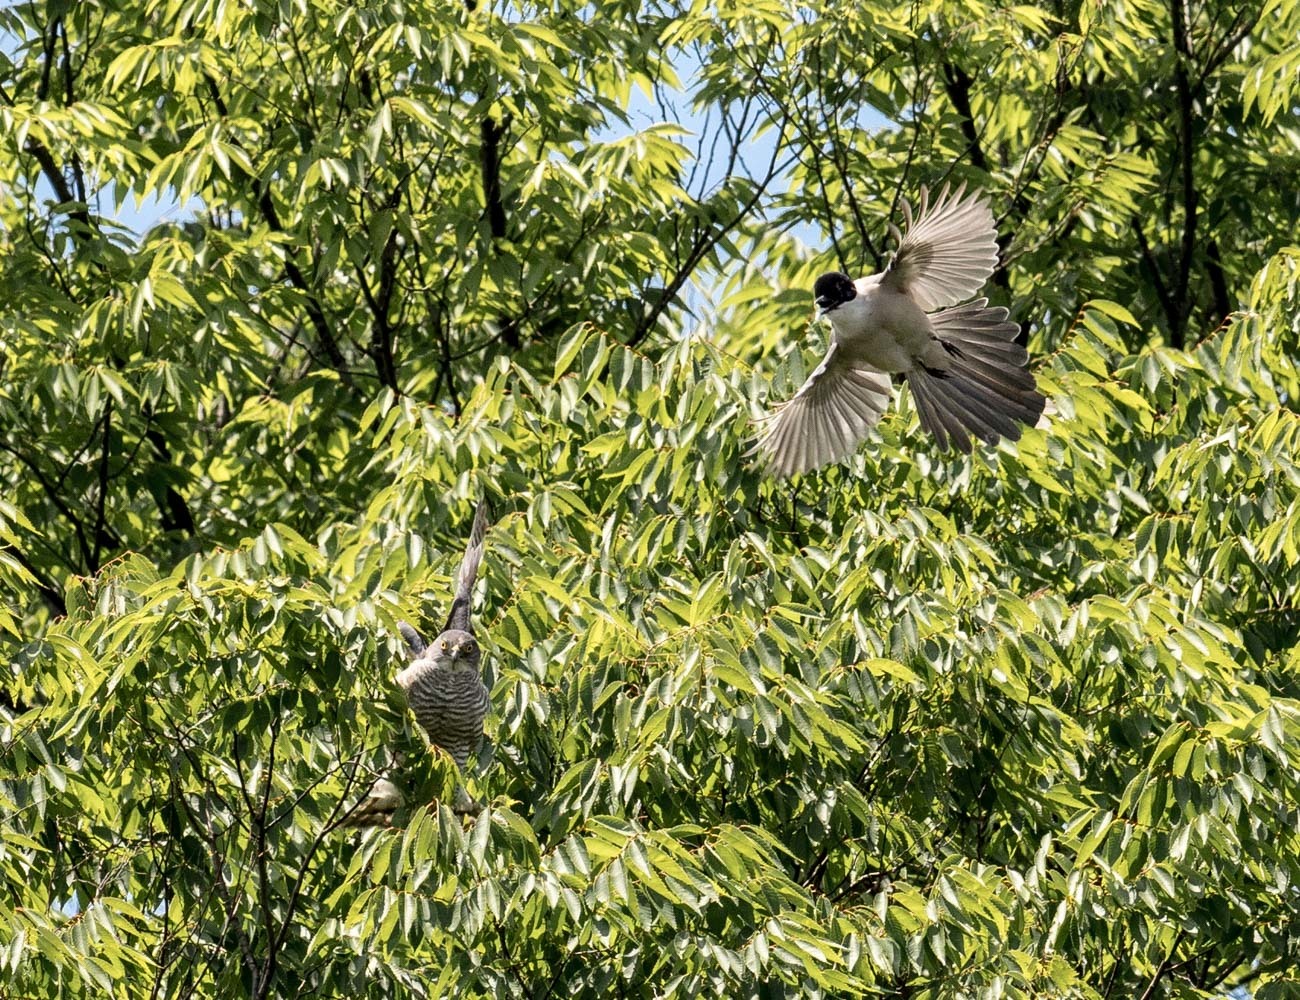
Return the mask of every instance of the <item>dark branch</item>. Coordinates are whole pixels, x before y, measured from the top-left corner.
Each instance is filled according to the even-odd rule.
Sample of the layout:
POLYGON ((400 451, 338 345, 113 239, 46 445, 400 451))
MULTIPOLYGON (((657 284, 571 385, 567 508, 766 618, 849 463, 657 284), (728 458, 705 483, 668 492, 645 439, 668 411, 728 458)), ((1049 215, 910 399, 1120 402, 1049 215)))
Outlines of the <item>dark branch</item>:
POLYGON ((69 218, 80 225, 73 228, 73 235, 80 239, 84 239, 92 233, 94 229, 85 202, 75 196, 62 171, 49 149, 37 140, 29 136, 24 143, 24 151, 32 155, 40 166, 43 175, 54 190, 61 203, 76 206, 69 211, 69 218))
POLYGON ((872 259, 876 270, 882 268, 883 254, 871 241, 865 215, 856 197, 850 165, 850 155, 841 138, 835 111, 827 106, 824 84, 826 78, 821 65, 821 45, 814 46, 814 58, 816 63, 817 97, 821 115, 831 142, 831 160, 836 169, 847 201, 857 223, 858 233, 864 247, 872 259))
POLYGON ((752 194, 729 221, 721 222, 714 226, 704 226, 698 230, 684 262, 643 318, 626 345, 635 346, 652 330, 662 314, 674 300, 706 255, 733 229, 748 216, 773 179, 781 173, 798 154, 795 154, 778 168, 776 161, 783 148, 783 143, 777 141, 765 176, 761 183, 756 183, 752 194))
POLYGON ((495 240, 506 237, 506 217, 503 203, 500 170, 500 143, 510 123, 509 115, 501 125, 489 114, 482 120, 480 156, 483 188, 490 233, 495 240))
POLYGON ((1255 5, 1243 5, 1234 16, 1233 24, 1228 28, 1222 45, 1208 58, 1202 67, 1194 87, 1194 96, 1200 96, 1210 75, 1215 72, 1237 47, 1250 33, 1258 22, 1261 8, 1255 5))
POLYGON ((91 564, 92 571, 97 571, 101 565, 100 558, 101 548, 106 536, 106 507, 110 473, 112 416, 113 400, 111 396, 106 399, 104 410, 101 454, 99 468, 99 474, 96 521, 93 533, 94 543, 91 564))
MULTIPOLYGON (((352 386, 352 380, 344 357, 314 290, 292 257, 292 247, 286 254, 284 260, 284 270, 291 284, 303 294, 303 305, 320 344, 331 364, 345 385, 352 386)), ((268 185, 259 178, 252 177, 251 183, 257 206, 267 224, 276 232, 283 233, 287 232, 279 219, 268 185)), ((214 80, 205 74, 204 81, 214 106, 221 117, 228 117, 228 109, 214 80)))
MULTIPOLYGON (((304 308, 331 365, 339 374, 345 384, 350 386, 352 382, 346 366, 346 361, 314 291, 292 257, 286 254, 284 261, 285 272, 293 286, 303 293, 304 308)), ((258 197, 257 204, 267 224, 276 232, 285 232, 267 187, 254 178, 254 190, 258 197)))
MULTIPOLYGON (((486 115, 481 123, 480 163, 483 190, 490 235, 494 241, 507 238, 507 220, 503 199, 501 177, 501 141, 510 127, 511 119, 507 114, 500 123, 490 115, 486 115)), ((506 349, 515 350, 521 346, 519 317, 502 315, 498 320, 499 336, 506 349)))
MULTIPOLYGON (((75 77, 72 68, 72 56, 69 45, 66 23, 61 18, 56 21, 58 37, 63 51, 61 66, 63 76, 65 104, 71 106, 75 101, 74 81, 75 77)), ((70 167, 72 172, 78 203, 87 204, 87 191, 80 158, 74 147, 70 160, 70 167)))
POLYGON ((1148 1000, 1152 997, 1159 982, 1169 968, 1175 953, 1186 936, 1186 929, 1180 929, 1168 952, 1141 996, 1140 1000, 1148 1000))
POLYGON ((1214 316, 1218 321, 1222 321, 1233 311, 1232 298, 1227 286, 1218 244, 1215 239, 1211 237, 1206 248, 1207 266, 1213 298, 1214 316))
POLYGON ((399 388, 393 350, 394 330, 390 315, 392 297, 395 285, 395 260, 399 243, 397 230, 394 226, 389 232, 379 262, 379 287, 377 292, 372 292, 362 272, 358 270, 358 282, 372 314, 370 352, 375 364, 380 383, 395 391, 399 388))
MULTIPOLYGON (((81 521, 60 494, 58 486, 50 481, 36 462, 8 443, 0 441, 0 448, 15 456, 31 471, 33 476, 45 491, 50 502, 69 522, 76 537, 83 561, 82 565, 88 569, 91 565, 92 549, 86 535, 81 521)), ((106 542, 114 547, 122 547, 122 542, 107 526, 104 530, 106 542)))
POLYGON ((1184 0, 1171 0, 1170 5, 1173 24, 1175 55, 1175 88, 1178 104, 1178 127, 1184 225, 1175 280, 1171 295, 1174 311, 1171 315, 1170 344, 1180 349, 1184 346, 1186 325, 1192 307, 1188 297, 1192 260, 1195 249, 1198 193, 1195 186, 1193 125, 1194 117, 1193 96, 1188 70, 1194 59, 1189 37, 1184 0))
MULTIPOLYGON (((961 66, 945 61, 943 67, 945 91, 958 114, 963 135, 967 142, 968 152, 972 165, 982 172, 988 172, 988 159, 983 151, 971 101, 972 78, 961 66)), ((1005 267, 997 267, 992 276, 993 283, 1010 293, 1009 276, 1005 267)), ((1005 251, 1005 243, 1000 248, 1005 251)), ((1022 329, 1021 336, 1026 334, 1022 329)))
POLYGON ((55 615, 65 615, 67 610, 61 589, 57 587, 54 581, 37 567, 21 550, 11 545, 0 546, 0 551, 9 553, 37 580, 37 588, 42 598, 55 615))
MULTIPOLYGON (((190 536, 195 535, 195 522, 185 499, 172 485, 168 484, 159 503, 161 527, 166 531, 179 530, 190 536)), ((147 407, 145 415, 150 424, 145 436, 153 447, 156 454, 163 463, 170 466, 171 458, 169 446, 165 435, 152 425, 153 414, 151 407, 147 407)))
POLYGON ((982 171, 987 171, 988 163, 982 148, 974 117, 970 96, 973 80, 961 66, 945 61, 943 66, 945 90, 960 118, 960 124, 963 135, 967 142, 972 165, 982 171))
POLYGON ((1131 222, 1144 261, 1150 273, 1153 285, 1165 313, 1167 321, 1172 326, 1175 307, 1169 290, 1165 285, 1161 272, 1142 228, 1141 221, 1135 216, 1131 222))

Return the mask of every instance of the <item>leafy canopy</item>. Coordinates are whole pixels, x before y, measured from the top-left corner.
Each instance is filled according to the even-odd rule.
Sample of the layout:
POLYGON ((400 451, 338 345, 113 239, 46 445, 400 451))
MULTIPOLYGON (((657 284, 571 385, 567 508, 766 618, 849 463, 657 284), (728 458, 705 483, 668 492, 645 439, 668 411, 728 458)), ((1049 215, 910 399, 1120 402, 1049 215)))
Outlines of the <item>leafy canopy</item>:
POLYGON ((1296 5, 1159 4, 545 5, 36 3, 6 10, 0 73, 0 462, 10 489, 0 501, 0 623, 12 664, 0 717, 4 974, 16 995, 465 995, 1211 997, 1240 984, 1262 999, 1294 993, 1300 875, 1297 566, 1300 561, 1300 254, 1297 229, 1296 5), (882 264, 898 198, 950 178, 990 196, 1006 246, 988 294, 1022 321, 1054 414, 1020 441, 966 457, 938 454, 920 432, 907 391, 853 461, 789 486, 762 480, 745 455, 755 420, 817 364, 824 335, 807 324, 811 278, 832 266, 858 273, 882 264), (429 753, 393 691, 397 619, 440 620, 480 486, 497 508, 478 597, 494 708, 469 785, 488 808, 464 822, 444 805, 457 778, 447 758, 429 753), (399 779, 408 800, 392 830, 339 829, 345 811, 384 773, 399 779), (138 237, 112 221, 118 204, 159 195, 182 208, 138 237))

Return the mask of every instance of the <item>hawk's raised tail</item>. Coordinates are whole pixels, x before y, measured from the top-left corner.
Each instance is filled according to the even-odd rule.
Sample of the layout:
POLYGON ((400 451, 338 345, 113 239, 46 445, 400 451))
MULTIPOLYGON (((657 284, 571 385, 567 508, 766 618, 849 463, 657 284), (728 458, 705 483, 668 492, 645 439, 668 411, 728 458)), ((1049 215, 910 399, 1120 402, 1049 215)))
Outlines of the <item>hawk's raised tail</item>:
POLYGON ((473 634, 471 622, 472 594, 477 574, 483 555, 489 512, 486 497, 481 496, 476 511, 467 548, 460 567, 455 594, 444 630, 458 629, 473 634))

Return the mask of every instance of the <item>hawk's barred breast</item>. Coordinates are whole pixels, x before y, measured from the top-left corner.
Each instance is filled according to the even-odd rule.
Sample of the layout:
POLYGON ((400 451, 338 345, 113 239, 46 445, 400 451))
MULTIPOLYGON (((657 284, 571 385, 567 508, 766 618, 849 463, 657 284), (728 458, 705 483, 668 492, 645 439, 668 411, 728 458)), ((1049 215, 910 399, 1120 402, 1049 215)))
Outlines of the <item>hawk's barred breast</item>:
POLYGON ((450 669, 426 660, 426 664, 413 664, 414 675, 407 689, 408 702, 418 722, 428 735, 430 742, 447 751, 462 770, 480 738, 489 703, 489 693, 476 670, 450 669))

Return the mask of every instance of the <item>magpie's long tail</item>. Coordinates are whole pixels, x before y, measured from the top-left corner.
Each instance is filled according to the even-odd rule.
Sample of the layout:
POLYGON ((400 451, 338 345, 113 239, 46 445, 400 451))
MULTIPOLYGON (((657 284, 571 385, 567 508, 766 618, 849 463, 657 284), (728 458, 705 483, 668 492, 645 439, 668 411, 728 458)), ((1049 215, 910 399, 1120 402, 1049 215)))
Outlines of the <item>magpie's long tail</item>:
POLYGON ((952 446, 963 452, 971 451, 971 434, 992 445, 1001 437, 1017 440, 1024 425, 1036 424, 1045 406, 1045 397, 1037 391, 1033 375, 1027 370, 1028 352, 1013 340, 1019 329, 1003 307, 986 307, 987 299, 980 299, 930 315, 932 327, 947 354, 945 367, 918 367, 907 375, 922 426, 936 438, 942 448, 952 446))

